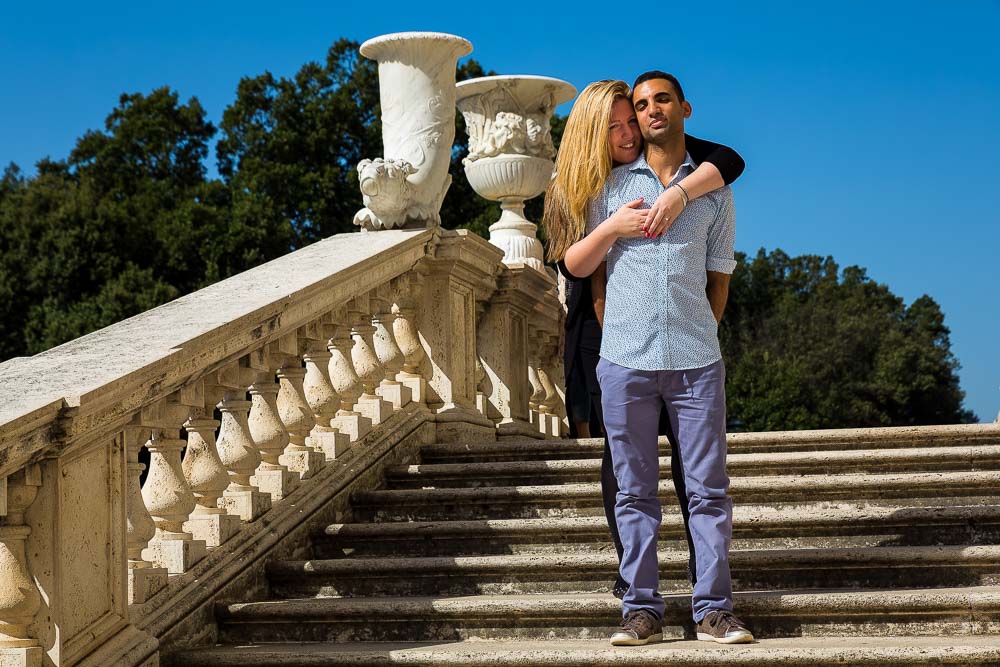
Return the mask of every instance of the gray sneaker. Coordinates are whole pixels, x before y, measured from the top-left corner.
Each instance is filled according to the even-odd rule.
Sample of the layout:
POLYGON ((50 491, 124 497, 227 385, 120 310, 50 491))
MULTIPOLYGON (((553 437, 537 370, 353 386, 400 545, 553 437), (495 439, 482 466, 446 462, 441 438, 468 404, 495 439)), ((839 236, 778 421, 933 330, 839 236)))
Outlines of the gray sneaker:
POLYGON ((707 613, 697 625, 697 640, 712 641, 723 644, 752 643, 754 639, 753 635, 743 622, 735 616, 732 612, 724 610, 718 610, 707 613))
POLYGON ((621 629, 612 634, 610 641, 613 646, 633 646, 644 645, 650 642, 657 642, 662 640, 662 621, 651 612, 646 609, 642 609, 629 614, 622 622, 621 629))

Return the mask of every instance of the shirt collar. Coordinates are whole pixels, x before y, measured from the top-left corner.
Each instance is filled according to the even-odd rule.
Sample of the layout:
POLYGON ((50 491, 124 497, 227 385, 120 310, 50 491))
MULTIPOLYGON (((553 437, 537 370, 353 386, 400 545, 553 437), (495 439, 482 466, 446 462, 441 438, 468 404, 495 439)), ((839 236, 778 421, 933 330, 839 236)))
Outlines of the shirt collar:
MULTIPOLYGON (((627 169, 632 172, 645 170, 656 177, 655 173, 645 160, 644 151, 635 161, 627 166, 627 169)), ((684 161, 678 170, 678 172, 686 166, 692 170, 697 169, 697 165, 693 160, 688 152, 686 152, 684 161)))

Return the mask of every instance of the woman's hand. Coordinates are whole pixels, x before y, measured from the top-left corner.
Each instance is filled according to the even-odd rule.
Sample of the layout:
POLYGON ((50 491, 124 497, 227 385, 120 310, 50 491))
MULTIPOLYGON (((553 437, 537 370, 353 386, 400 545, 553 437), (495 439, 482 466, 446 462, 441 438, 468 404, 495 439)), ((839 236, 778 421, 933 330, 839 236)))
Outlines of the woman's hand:
POLYGON ((648 212, 646 234, 648 238, 655 238, 665 233, 685 208, 684 198, 679 188, 675 187, 668 187, 656 200, 648 212))
POLYGON ((625 204, 600 225, 606 227, 607 232, 615 238, 625 237, 630 238, 642 237, 647 235, 645 231, 650 210, 638 208, 643 204, 643 199, 641 198, 625 204))

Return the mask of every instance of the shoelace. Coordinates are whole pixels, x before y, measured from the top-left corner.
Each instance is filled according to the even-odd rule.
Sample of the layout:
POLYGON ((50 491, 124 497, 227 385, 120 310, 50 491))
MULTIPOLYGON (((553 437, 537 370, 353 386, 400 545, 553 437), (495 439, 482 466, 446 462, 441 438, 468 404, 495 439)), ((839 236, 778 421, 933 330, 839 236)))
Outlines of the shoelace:
POLYGON ((643 615, 641 612, 632 615, 625 619, 622 624, 622 628, 625 630, 638 633, 639 627, 638 627, 643 621, 643 615))
POLYGON ((742 627, 734 615, 728 612, 718 612, 709 619, 709 626, 714 630, 722 629, 724 633, 731 631, 734 627, 742 627))

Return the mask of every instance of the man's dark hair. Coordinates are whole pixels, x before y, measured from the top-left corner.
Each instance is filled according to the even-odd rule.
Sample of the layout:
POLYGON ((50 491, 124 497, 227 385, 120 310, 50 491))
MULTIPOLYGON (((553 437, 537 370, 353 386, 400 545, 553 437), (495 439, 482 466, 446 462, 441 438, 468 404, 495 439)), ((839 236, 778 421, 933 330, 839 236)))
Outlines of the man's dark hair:
POLYGON ((684 102, 685 98, 683 90, 681 85, 677 78, 673 75, 659 70, 652 70, 640 74, 635 80, 632 86, 633 91, 641 84, 647 81, 655 79, 663 79, 668 81, 674 86, 680 102, 684 102))

